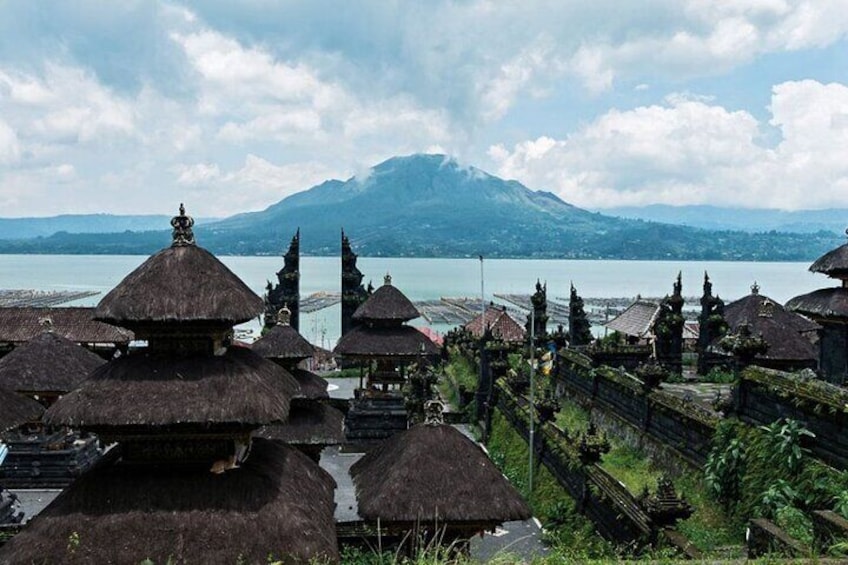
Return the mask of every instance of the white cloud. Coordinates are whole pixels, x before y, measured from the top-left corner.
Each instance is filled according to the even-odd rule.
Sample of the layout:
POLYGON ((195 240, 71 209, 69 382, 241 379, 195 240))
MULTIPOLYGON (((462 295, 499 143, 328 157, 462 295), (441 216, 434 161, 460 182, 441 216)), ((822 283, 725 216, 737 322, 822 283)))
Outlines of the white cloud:
POLYGON ((204 184, 219 179, 221 175, 220 170, 217 164, 198 163, 193 165, 180 165, 175 168, 178 174, 177 183, 191 186, 204 184))
POLYGON ((843 156, 848 142, 848 86, 805 81, 783 83, 773 88, 771 124, 779 128, 783 136, 776 148, 762 145, 761 126, 749 112, 733 111, 690 96, 669 96, 665 104, 624 111, 612 110, 563 140, 544 137, 519 143, 510 150, 499 144, 490 148, 489 155, 497 164, 499 175, 520 180, 532 188, 555 190, 566 201, 586 207, 607 207, 656 203, 679 204, 710 204, 793 209, 843 205, 848 198, 848 164, 843 156))
POLYGON ((9 93, 8 101, 4 101, 0 107, 13 115, 20 124, 17 128, 23 137, 56 142, 91 142, 110 135, 132 135, 135 130, 135 119, 131 102, 123 99, 101 84, 90 73, 78 68, 49 63, 45 67, 44 78, 0 70, 0 91, 5 90, 9 93))
POLYGON ((15 131, 7 123, 0 119, 0 164, 11 164, 17 162, 20 156, 20 149, 18 139, 15 131))

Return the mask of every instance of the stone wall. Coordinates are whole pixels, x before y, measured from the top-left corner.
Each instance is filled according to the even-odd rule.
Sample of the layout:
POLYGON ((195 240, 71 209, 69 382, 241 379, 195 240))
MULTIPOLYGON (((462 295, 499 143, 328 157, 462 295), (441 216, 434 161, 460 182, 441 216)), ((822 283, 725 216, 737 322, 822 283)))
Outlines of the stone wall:
POLYGON ((624 422, 637 432, 669 448, 678 456, 693 466, 700 467, 705 463, 710 450, 712 437, 719 419, 714 413, 693 402, 688 402, 661 390, 649 390, 641 380, 623 370, 606 367, 593 367, 590 359, 579 353, 563 349, 560 353, 560 362, 557 376, 559 383, 573 394, 582 405, 603 411, 605 416, 612 416, 624 422))
MULTIPOLYGON (((576 501, 578 509, 594 523, 598 533, 607 539, 622 544, 648 545, 656 543, 662 528, 654 522, 631 493, 618 481, 595 463, 584 464, 580 459, 579 452, 574 440, 563 430, 551 423, 545 423, 534 432, 534 452, 536 457, 551 473, 557 481, 576 501)), ((506 388, 495 386, 495 400, 497 408, 524 440, 530 443, 528 414, 525 399, 516 396, 506 388)))
POLYGON ((848 469, 848 436, 845 432, 848 427, 848 390, 817 379, 801 379, 797 375, 756 367, 749 367, 742 374, 734 396, 735 409, 742 420, 755 425, 766 425, 782 418, 800 421, 816 436, 810 439, 808 446, 816 457, 839 469, 848 469))

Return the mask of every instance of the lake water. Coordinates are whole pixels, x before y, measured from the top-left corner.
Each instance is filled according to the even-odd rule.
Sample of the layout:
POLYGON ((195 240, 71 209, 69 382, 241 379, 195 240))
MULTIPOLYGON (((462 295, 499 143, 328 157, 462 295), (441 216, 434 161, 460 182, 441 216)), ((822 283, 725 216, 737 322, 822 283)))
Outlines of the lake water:
MULTIPOLYGON (((549 298, 567 299, 571 282, 583 297, 611 297, 662 296, 670 293, 678 271, 682 272, 684 296, 700 296, 704 271, 708 271, 713 284, 713 292, 728 301, 746 295, 755 281, 760 285, 762 293, 783 304, 793 296, 834 284, 826 277, 808 272, 809 263, 650 261, 527 260, 487 259, 482 263, 486 300, 496 293, 531 294, 537 279, 547 282, 549 298)), ((0 289, 91 290, 106 293, 144 260, 146 256, 60 255, 0 255, 0 289)), ((383 258, 360 257, 358 266, 365 276, 364 283, 372 280, 375 287, 381 285, 385 274, 390 272, 394 284, 412 300, 437 299, 441 297, 480 297, 481 265, 479 259, 383 258)), ((301 257, 301 296, 319 291, 339 292, 340 288, 340 261, 338 257, 301 257)), ((284 264, 280 257, 252 257, 220 256, 221 260, 256 292, 262 295, 267 279, 276 282, 275 274, 284 264)), ((301 333, 312 342, 331 348, 339 336, 340 307, 336 306, 301 316, 301 333)), ((102 295, 68 305, 95 305, 102 295)), ((248 325, 253 328, 258 327, 258 321, 248 325)), ((421 318, 412 324, 426 323, 421 318)))

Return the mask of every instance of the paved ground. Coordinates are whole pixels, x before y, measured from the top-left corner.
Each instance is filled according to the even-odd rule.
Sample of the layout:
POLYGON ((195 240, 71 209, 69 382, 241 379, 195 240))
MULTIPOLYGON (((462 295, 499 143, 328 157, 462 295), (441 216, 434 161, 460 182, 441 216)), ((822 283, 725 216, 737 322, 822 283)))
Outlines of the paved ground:
POLYGON ((661 389, 681 398, 688 399, 703 405, 709 409, 713 409, 713 403, 719 395, 725 400, 730 396, 732 385, 728 384, 698 383, 662 383, 661 389))
POLYGON ((43 510, 52 500, 56 498, 61 491, 60 489, 18 489, 9 491, 17 496, 20 504, 20 510, 24 512, 24 524, 43 510))

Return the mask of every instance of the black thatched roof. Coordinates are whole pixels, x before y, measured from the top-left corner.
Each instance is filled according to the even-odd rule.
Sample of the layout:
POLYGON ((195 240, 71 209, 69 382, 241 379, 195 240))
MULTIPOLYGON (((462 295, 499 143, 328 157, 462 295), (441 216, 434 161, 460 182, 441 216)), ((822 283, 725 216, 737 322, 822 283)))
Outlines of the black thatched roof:
POLYGON ((0 387, 21 392, 34 393, 54 393, 61 394, 75 389, 84 381, 93 370, 105 363, 104 359, 77 344, 51 332, 45 332, 26 343, 17 347, 0 360, 0 387))
POLYGON ((528 519, 531 515, 530 508, 480 447, 451 426, 419 424, 386 440, 351 467, 351 475, 355 484, 360 516, 367 520, 381 520, 387 522, 412 522, 437 518, 440 523, 473 522, 501 523, 507 521, 528 519))
POLYGON ((354 320, 362 322, 395 322, 400 323, 419 317, 420 313, 410 300, 398 289, 391 285, 391 279, 387 275, 386 283, 375 291, 364 303, 359 306, 352 316, 354 320))
POLYGON ((92 428, 132 426, 168 426, 194 423, 259 425, 286 420, 290 400, 299 390, 297 382, 282 368, 245 348, 232 347, 222 356, 197 355, 181 357, 139 352, 113 361, 99 368, 76 390, 64 396, 46 412, 44 419, 47 423, 82 428, 92 428))
POLYGON ((421 355, 436 355, 440 352, 433 342, 423 334, 413 327, 403 325, 395 327, 376 327, 358 326, 342 336, 334 349, 334 353, 345 356, 377 357, 381 356, 398 357, 413 357, 421 355))
POLYGON ((328 388, 328 384, 327 380, 309 371, 299 368, 295 368, 290 372, 298 383, 300 387, 300 392, 295 395, 294 398, 304 398, 312 400, 316 400, 329 398, 328 388))
POLYGON ((823 273, 835 278, 844 278, 848 277, 848 244, 844 244, 828 252, 816 260, 808 269, 813 272, 823 273))
POLYGON ((788 360, 818 359, 817 349, 804 333, 813 332, 820 329, 819 325, 800 315, 788 310, 766 296, 754 293, 725 306, 725 318, 731 331, 735 331, 741 324, 748 324, 753 335, 761 335, 769 345, 768 351, 757 358, 788 360))
POLYGON ((833 287, 818 290, 792 298, 787 302, 786 307, 790 310, 818 319, 844 320, 848 319, 848 288, 840 287, 833 287))
POLYGON ((44 411, 44 407, 36 401, 28 397, 0 387, 0 433, 16 427, 28 422, 39 420, 44 411))
POLYGON ((322 556, 334 561, 339 560, 334 519, 334 479, 298 450, 271 441, 256 439, 246 462, 239 468, 221 474, 164 467, 104 466, 81 477, 6 545, 0 548, 0 563, 138 563, 148 558, 157 563, 201 563, 206 564, 267 563, 269 557, 286 563, 319 561, 322 556))
POLYGON ((335 445, 343 443, 345 439, 344 429, 344 415, 341 411, 319 402, 312 401, 294 400, 286 423, 266 426, 260 429, 256 435, 264 438, 278 440, 290 445, 335 445))
POLYGON ((314 348, 295 328, 289 325, 277 324, 270 329, 250 346, 255 352, 265 358, 298 360, 310 357, 314 354, 314 348))
POLYGON ((106 322, 133 328, 143 324, 167 322, 194 323, 216 322, 232 325, 244 322, 258 316, 263 310, 263 301, 221 262, 206 250, 195 245, 183 245, 166 248, 153 255, 127 276, 101 300, 95 311, 96 318, 106 322))
POLYGON ((6 307, 0 309, 0 342, 13 343, 21 343, 26 342, 47 330, 77 343, 106 343, 125 344, 133 339, 132 331, 94 320, 94 308, 74 307, 6 307))

